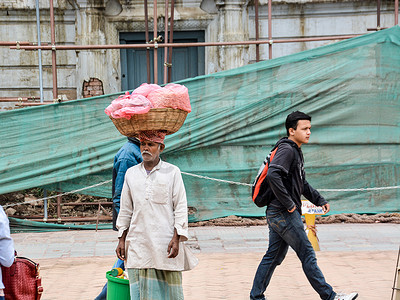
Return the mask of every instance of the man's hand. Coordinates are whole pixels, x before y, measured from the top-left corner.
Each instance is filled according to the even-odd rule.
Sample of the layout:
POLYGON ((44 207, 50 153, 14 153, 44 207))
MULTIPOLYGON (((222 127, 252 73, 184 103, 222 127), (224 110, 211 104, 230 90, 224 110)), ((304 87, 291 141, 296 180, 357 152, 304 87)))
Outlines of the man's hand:
POLYGON ((296 209, 296 206, 295 206, 290 210, 288 210, 289 213, 293 213, 296 209))
POLYGON ((326 204, 322 206, 322 207, 325 214, 329 212, 330 211, 330 207, 329 203, 326 204))
POLYGON ((117 247, 116 250, 117 257, 122 260, 125 260, 125 240, 119 239, 119 242, 117 247))
POLYGON ((167 252, 168 256, 168 258, 174 258, 178 255, 179 251, 179 236, 176 229, 174 229, 174 235, 170 242, 168 246, 167 252))
POLYGON ((126 260, 125 253, 125 244, 126 236, 128 232, 128 229, 124 231, 122 235, 119 239, 119 241, 116 250, 116 254, 118 258, 122 260, 126 260))

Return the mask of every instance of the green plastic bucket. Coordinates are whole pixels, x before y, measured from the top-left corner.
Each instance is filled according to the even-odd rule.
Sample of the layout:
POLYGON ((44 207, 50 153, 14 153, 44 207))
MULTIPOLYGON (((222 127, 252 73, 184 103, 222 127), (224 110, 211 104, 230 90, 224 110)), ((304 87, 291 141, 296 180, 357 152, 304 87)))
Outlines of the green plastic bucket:
POLYGON ((130 295, 129 280, 125 279, 118 278, 110 275, 111 271, 107 271, 109 272, 106 272, 106 277, 108 281, 107 286, 107 300, 130 300, 130 295))

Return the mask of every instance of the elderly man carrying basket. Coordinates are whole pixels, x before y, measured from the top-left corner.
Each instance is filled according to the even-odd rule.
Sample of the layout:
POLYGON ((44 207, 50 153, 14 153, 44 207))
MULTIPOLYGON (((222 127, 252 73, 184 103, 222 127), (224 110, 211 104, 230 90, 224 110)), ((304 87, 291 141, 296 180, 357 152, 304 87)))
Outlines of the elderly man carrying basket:
MULTIPOLYGON (((167 101, 162 102, 163 92, 158 87, 156 91, 157 101, 148 94, 144 94, 151 102, 152 107, 147 113, 132 115, 125 128, 120 129, 117 118, 110 117, 121 133, 127 134, 127 127, 131 126, 130 135, 137 135, 140 141, 140 150, 143 158, 143 162, 127 170, 121 196, 121 204, 117 222, 119 242, 116 251, 118 258, 124 260, 129 279, 131 300, 154 299, 176 300, 183 299, 182 278, 182 271, 191 269, 197 264, 197 260, 183 242, 188 239, 188 219, 186 193, 179 168, 162 160, 160 156, 165 147, 164 142, 165 135, 177 131, 183 123, 184 119, 173 125, 160 122, 169 118, 164 114, 171 114, 172 124, 177 122, 176 113, 182 114, 181 107, 165 107, 167 101), (160 116, 150 116, 156 113, 160 116), (165 116, 161 117, 161 111, 165 116)), ((165 91, 169 96, 164 99, 171 98, 171 91, 165 91)), ((184 117, 188 113, 186 102, 184 117)), ((121 123, 127 123, 125 118, 121 123)))

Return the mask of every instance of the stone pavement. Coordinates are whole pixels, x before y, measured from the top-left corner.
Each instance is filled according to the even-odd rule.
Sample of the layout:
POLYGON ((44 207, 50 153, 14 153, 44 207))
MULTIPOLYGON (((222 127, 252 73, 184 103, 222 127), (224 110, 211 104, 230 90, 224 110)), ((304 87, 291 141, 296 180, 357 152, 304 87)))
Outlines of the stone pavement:
MULTIPOLYGON (((322 224, 317 226, 321 251, 317 252, 318 263, 328 281, 336 291, 348 291, 357 290, 360 294, 359 299, 378 300, 391 298, 396 263, 400 242, 400 224, 322 224)), ((114 252, 117 242, 116 232, 109 230, 96 231, 74 231, 12 234, 18 255, 28 257, 40 263, 45 292, 42 300, 83 299, 93 299, 106 281, 105 272, 110 269, 115 259, 114 252)), ((261 258, 267 247, 268 231, 267 226, 255 226, 251 227, 190 227, 190 238, 187 243, 200 260, 199 264, 195 269, 183 274, 185 300, 222 299, 247 299, 255 271, 261 258)), ((266 293, 269 300, 320 299, 312 289, 302 271, 301 265, 294 252, 290 250, 286 259, 276 270, 266 293)))

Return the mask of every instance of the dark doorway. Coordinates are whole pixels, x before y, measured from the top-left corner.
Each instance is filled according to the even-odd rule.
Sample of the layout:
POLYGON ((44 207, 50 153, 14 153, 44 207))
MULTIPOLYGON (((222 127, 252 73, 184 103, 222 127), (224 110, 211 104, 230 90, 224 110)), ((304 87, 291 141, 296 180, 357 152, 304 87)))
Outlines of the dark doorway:
MULTIPOLYGON (((204 47, 177 47, 173 48, 172 57, 171 82, 204 74, 205 60, 205 54, 204 47)), ((147 81, 147 70, 146 49, 121 49, 122 90, 129 90, 134 89, 143 83, 147 81)), ((187 43, 204 42, 204 31, 178 31, 174 33, 174 43, 187 43)), ((120 33, 120 44, 145 44, 145 32, 142 33, 120 33)), ((164 65, 164 48, 158 48, 158 84, 163 83, 164 65)), ((154 59, 153 49, 150 49, 150 77, 153 84, 154 78, 153 65, 154 59)), ((152 31, 149 35, 150 40, 154 38, 152 31)), ((160 34, 164 38, 163 33, 160 34)))

